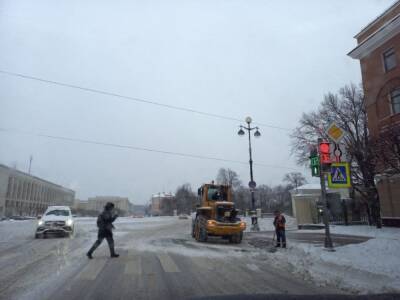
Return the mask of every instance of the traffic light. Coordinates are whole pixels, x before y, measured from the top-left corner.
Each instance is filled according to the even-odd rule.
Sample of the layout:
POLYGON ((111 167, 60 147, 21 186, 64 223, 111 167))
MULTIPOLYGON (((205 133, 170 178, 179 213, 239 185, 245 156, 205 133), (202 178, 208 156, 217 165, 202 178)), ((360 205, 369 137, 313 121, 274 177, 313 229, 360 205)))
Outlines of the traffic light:
POLYGON ((310 162, 311 172, 313 177, 319 177, 320 175, 320 163, 317 150, 315 149, 317 148, 313 148, 310 152, 310 162))
POLYGON ((320 170, 319 166, 311 166, 311 172, 313 177, 319 177, 320 175, 320 170))
POLYGON ((319 152, 321 164, 330 164, 332 163, 331 159, 330 150, 330 143, 325 141, 323 141, 319 143, 319 152))

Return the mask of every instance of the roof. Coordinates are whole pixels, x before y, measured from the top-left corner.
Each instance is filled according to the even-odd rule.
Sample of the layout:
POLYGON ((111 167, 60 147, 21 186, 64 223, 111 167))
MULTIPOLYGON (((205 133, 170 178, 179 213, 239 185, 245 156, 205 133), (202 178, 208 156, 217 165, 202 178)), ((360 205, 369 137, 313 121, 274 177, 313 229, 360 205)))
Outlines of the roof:
POLYGON ((7 165, 0 164, 0 168, 3 168, 9 170, 10 172, 17 173, 24 176, 30 177, 34 179, 38 180, 62 189, 75 193, 75 191, 73 190, 60 185, 49 181, 33 175, 24 172, 17 169, 6 166, 7 165))
POLYGON ((369 53, 394 36, 400 32, 400 14, 390 20, 380 27, 373 33, 363 41, 359 44, 353 50, 348 53, 349 56, 355 59, 360 59, 364 57, 369 53))
POLYGON ((306 184, 293 189, 294 190, 319 190, 321 189, 321 185, 319 184, 315 184, 309 183, 311 184, 306 184))
POLYGON ((153 196, 151 197, 156 198, 161 198, 170 197, 174 197, 174 194, 173 193, 169 193, 161 192, 163 193, 159 193, 153 194, 153 196))
POLYGON ((48 206, 47 210, 54 209, 69 210, 71 210, 69 206, 48 206))
POLYGON ((396 7, 400 5, 400 1, 395 1, 390 7, 383 12, 376 18, 363 28, 359 33, 354 36, 354 38, 358 38, 364 33, 377 23, 389 13, 395 9, 396 7))

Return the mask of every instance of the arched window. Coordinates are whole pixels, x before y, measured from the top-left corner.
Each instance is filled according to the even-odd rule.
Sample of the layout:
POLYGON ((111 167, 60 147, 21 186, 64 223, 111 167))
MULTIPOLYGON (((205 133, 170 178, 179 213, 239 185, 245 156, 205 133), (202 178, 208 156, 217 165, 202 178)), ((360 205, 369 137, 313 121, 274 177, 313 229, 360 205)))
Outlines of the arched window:
POLYGON ((393 115, 394 114, 400 113, 400 88, 396 88, 391 92, 390 96, 392 111, 393 115))

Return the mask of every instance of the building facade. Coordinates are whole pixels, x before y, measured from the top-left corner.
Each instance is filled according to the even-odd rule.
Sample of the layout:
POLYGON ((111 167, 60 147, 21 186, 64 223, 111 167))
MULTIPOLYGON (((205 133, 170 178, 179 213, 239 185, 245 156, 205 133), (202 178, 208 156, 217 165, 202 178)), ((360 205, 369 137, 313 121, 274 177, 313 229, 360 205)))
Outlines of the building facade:
MULTIPOLYGON (((357 47, 350 52, 349 56, 360 61, 368 122, 368 128, 371 135, 372 141, 381 141, 392 132, 400 132, 400 1, 397 1, 382 14, 363 29, 355 37, 358 43, 357 47)), ((379 168, 382 163, 378 165, 378 174, 375 178, 380 200, 381 210, 381 216, 384 224, 389 225, 400 225, 400 176, 392 173, 387 167, 379 168)), ((392 143, 388 143, 385 151, 393 151, 391 148, 396 146, 392 143)), ((397 160, 395 164, 400 164, 397 160)), ((400 151, 399 148, 394 151, 400 151)), ((400 139, 397 135, 397 140, 400 139)))
POLYGON ((157 193, 152 196, 151 201, 151 215, 154 216, 171 215, 173 214, 173 210, 176 208, 173 202, 175 196, 171 193, 157 193))
POLYGON ((4 217, 17 215, 28 216, 36 216, 44 213, 48 206, 59 205, 72 206, 74 201, 75 195, 74 191, 51 182, 45 180, 20 171, 0 164, 0 216, 4 217))
POLYGON ((127 197, 107 196, 95 196, 97 197, 92 197, 88 198, 87 205, 87 210, 97 211, 100 212, 103 210, 106 203, 110 202, 114 203, 115 207, 116 208, 121 211, 122 215, 127 215, 133 212, 133 205, 129 200, 127 197))
MULTIPOLYGON (((367 217, 365 209, 363 207, 360 194, 355 194, 351 199, 348 189, 331 189, 327 188, 327 202, 329 213, 328 212, 330 223, 349 223, 358 224, 367 222, 367 217)), ((319 210, 323 204, 321 201, 321 188, 320 184, 305 184, 295 189, 291 190, 291 195, 293 216, 296 218, 298 225, 315 224, 322 223, 322 216, 319 210)))
POLYGON ((81 210, 85 211, 88 210, 88 202, 87 200, 85 201, 79 199, 75 199, 73 206, 74 209, 77 210, 81 210))

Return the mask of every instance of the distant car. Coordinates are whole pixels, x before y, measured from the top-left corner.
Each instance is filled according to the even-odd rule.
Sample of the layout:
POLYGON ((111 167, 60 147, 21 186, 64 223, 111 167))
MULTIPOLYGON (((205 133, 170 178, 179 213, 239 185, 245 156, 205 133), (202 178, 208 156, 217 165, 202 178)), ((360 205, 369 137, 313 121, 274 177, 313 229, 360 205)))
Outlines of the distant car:
POLYGON ((36 229, 35 238, 45 237, 47 233, 48 234, 61 234, 64 236, 69 236, 73 235, 74 231, 74 220, 70 208, 67 206, 49 206, 39 221, 36 229))
POLYGON ((178 218, 181 219, 189 219, 189 216, 186 214, 180 214, 178 218))
POLYGON ((136 215, 132 215, 132 218, 144 218, 144 215, 138 214, 136 215))
POLYGON ((10 218, 11 220, 22 221, 31 219, 31 218, 24 216, 11 216, 10 218))

